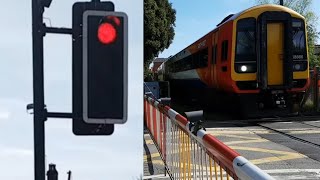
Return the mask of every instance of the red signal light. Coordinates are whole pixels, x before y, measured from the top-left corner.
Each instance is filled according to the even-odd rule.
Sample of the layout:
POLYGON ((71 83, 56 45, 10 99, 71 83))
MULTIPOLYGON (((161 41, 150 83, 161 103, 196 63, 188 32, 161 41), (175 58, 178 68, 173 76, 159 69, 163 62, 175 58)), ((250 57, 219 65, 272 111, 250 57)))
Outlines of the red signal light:
POLYGON ((98 38, 101 43, 105 44, 109 44, 115 41, 116 37, 117 37, 117 33, 115 28, 112 24, 108 23, 104 23, 100 25, 98 29, 98 38))

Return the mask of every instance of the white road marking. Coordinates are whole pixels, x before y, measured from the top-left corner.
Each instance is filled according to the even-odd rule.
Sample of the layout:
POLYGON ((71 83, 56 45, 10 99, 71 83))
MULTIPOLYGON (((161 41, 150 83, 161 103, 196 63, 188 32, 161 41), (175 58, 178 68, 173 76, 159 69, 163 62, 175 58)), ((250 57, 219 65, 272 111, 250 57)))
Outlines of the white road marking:
POLYGON ((272 170, 268 169, 270 170, 262 170, 269 174, 278 173, 276 174, 289 173, 299 173, 303 172, 314 173, 320 173, 320 169, 270 169, 272 170))
POLYGON ((144 176, 143 179, 166 179, 169 177, 164 175, 165 174, 157 174, 159 175, 154 175, 144 176))

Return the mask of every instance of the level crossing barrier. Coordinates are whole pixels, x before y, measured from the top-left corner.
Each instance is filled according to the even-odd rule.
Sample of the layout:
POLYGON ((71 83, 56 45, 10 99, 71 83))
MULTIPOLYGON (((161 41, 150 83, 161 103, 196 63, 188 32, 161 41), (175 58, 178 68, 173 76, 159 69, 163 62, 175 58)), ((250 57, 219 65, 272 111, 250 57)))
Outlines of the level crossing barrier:
POLYGON ((144 115, 145 123, 158 149, 167 171, 171 179, 181 179, 185 180, 198 179, 206 179, 210 180, 217 179, 225 179, 260 180, 273 179, 273 178, 243 157, 241 155, 224 144, 212 135, 206 133, 205 129, 198 122, 191 122, 181 115, 160 101, 154 99, 146 95, 144 97, 144 115))

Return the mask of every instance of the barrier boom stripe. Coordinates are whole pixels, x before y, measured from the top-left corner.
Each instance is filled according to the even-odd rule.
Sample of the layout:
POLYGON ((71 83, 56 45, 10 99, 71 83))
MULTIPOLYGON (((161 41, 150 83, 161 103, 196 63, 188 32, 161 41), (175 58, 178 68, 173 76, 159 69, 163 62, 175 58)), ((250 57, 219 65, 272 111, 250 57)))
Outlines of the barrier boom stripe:
POLYGON ((209 134, 205 134, 202 139, 206 148, 214 157, 215 158, 222 162, 225 166, 235 174, 236 174, 233 165, 233 160, 240 155, 239 153, 233 150, 223 143, 216 138, 209 134))

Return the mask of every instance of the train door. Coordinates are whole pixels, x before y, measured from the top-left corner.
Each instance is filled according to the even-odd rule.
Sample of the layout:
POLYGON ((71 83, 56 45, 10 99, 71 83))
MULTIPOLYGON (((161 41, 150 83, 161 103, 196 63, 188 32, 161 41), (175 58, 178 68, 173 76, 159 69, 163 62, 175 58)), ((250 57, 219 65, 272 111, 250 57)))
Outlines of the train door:
POLYGON ((283 23, 267 23, 267 82, 268 86, 279 86, 283 85, 283 68, 284 38, 284 27, 283 23))
POLYGON ((218 31, 214 33, 213 32, 212 39, 212 48, 211 65, 210 76, 212 84, 213 87, 217 87, 217 73, 218 75, 217 70, 217 55, 218 51, 217 53, 218 36, 218 31))
POLYGON ((257 68, 257 77, 260 88, 265 90, 270 89, 287 89, 292 87, 293 71, 292 35, 292 18, 289 13, 283 12, 268 11, 268 12, 263 13, 258 17, 257 40, 257 51, 258 55, 257 68))

